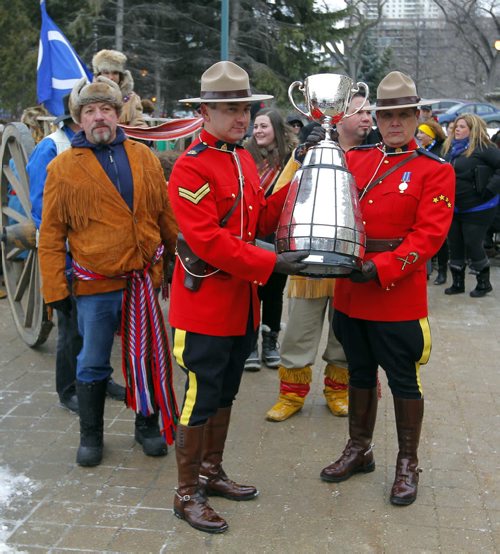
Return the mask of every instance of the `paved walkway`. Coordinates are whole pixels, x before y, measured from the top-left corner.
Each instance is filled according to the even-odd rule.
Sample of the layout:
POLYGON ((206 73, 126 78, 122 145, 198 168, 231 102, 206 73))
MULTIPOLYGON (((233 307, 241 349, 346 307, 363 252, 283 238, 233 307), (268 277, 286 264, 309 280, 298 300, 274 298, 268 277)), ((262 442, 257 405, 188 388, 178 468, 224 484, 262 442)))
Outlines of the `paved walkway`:
MULTIPOLYGON (((212 505, 230 522, 227 534, 214 536, 196 531, 173 516, 171 505, 177 476, 173 448, 165 459, 146 458, 133 439, 133 414, 116 401, 107 400, 105 418, 105 454, 102 466, 83 470, 74 463, 79 434, 77 417, 58 406, 54 386, 55 331, 44 346, 34 351, 24 345, 14 330, 7 301, 0 301, 0 552, 58 553, 65 552, 153 553, 176 552, 238 553, 431 552, 500 552, 500 409, 500 305, 500 266, 492 269, 494 292, 483 299, 472 299, 467 295, 446 297, 442 287, 429 285, 434 347, 430 362, 421 372, 427 400, 420 455, 423 471, 418 501, 410 507, 392 507, 388 501, 397 450, 392 405, 384 377, 375 438, 376 471, 339 484, 326 484, 319 479, 319 471, 340 453, 346 440, 347 420, 331 416, 322 397, 321 362, 316 365, 312 390, 301 413, 283 423, 265 422, 264 415, 277 396, 277 372, 267 369, 245 374, 230 430, 224 465, 231 478, 257 484, 262 494, 254 501, 239 503, 213 498, 212 505)), ((180 399, 183 379, 176 368, 176 385, 180 399)), ((468 290, 474 285, 472 276, 467 277, 468 290)), ((119 368, 118 354, 113 363, 119 368)))

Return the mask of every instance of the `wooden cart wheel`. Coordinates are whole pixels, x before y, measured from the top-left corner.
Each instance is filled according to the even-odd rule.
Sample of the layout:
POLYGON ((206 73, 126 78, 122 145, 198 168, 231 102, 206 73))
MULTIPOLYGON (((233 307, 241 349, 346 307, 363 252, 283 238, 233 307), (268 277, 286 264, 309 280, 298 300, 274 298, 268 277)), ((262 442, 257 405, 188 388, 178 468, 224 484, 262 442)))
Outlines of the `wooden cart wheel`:
POLYGON ((29 129, 23 123, 10 123, 5 127, 0 148, 1 225, 3 274, 9 302, 16 327, 23 340, 32 348, 46 341, 53 324, 48 318, 47 311, 41 295, 41 282, 36 243, 36 229, 32 218, 28 176, 26 170, 27 161, 35 145, 29 129), (11 159, 16 167, 13 171, 11 159))

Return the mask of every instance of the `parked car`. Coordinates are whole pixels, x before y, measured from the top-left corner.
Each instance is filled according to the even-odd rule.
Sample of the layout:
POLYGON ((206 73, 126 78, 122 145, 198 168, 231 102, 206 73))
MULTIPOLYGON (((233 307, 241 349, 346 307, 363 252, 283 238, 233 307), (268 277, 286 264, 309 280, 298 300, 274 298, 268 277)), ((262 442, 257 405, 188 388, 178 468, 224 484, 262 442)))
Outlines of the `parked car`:
POLYGON ((473 113, 479 116, 486 121, 488 127, 493 128, 500 128, 500 110, 491 104, 475 102, 469 102, 453 106, 444 113, 438 116, 438 121, 443 127, 447 128, 448 124, 454 121, 460 115, 466 113, 473 113))
POLYGON ((444 113, 449 109, 454 106, 458 104, 463 104, 468 101, 461 99, 444 99, 438 101, 431 104, 433 116, 438 116, 444 113))

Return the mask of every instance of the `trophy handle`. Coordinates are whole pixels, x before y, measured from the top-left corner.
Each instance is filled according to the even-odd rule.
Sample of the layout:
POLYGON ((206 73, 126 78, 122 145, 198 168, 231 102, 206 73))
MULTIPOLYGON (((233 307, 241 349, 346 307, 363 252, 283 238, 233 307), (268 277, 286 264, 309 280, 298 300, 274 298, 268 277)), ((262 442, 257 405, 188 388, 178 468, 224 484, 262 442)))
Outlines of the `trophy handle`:
POLYGON ((356 84, 356 88, 352 88, 351 90, 351 94, 355 94, 355 93, 359 92, 360 88, 364 88, 365 92, 365 98, 363 104, 357 109, 353 112, 349 114, 346 114, 342 117, 346 118, 350 117, 358 113, 364 109, 369 97, 369 88, 367 84, 363 82, 357 82, 356 84))
POLYGON ((309 119, 311 117, 309 113, 306 113, 299 108, 295 103, 292 94, 294 88, 298 86, 300 91, 304 94, 304 86, 302 82, 300 81, 294 81, 289 87, 288 92, 288 96, 291 103, 296 110, 307 118, 309 119))

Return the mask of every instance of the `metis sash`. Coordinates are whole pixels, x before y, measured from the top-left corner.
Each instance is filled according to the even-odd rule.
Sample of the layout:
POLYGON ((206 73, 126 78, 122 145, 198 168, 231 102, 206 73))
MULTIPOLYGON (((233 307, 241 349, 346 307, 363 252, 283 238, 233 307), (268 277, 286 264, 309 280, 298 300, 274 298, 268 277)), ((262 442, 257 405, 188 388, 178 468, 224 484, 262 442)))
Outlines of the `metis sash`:
POLYGON ((260 185, 264 192, 266 197, 271 194, 274 185, 280 172, 280 168, 272 167, 266 159, 264 166, 259 173, 260 181, 260 185))
POLYGON ((127 284, 123 294, 121 328, 122 358, 122 368, 126 384, 126 406, 147 417, 159 410, 161 431, 167 443, 172 445, 179 414, 172 382, 172 370, 169 345, 165 326, 158 299, 153 287, 149 269, 161 259, 165 247, 160 244, 151 261, 145 268, 110 277, 96 273, 81 266, 74 259, 72 263, 75 278, 81 280, 127 279, 127 284))

